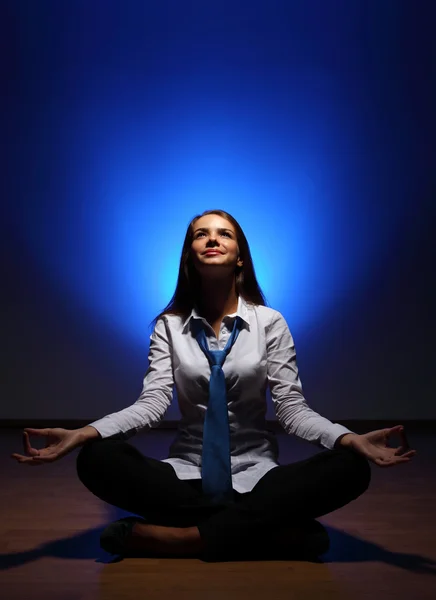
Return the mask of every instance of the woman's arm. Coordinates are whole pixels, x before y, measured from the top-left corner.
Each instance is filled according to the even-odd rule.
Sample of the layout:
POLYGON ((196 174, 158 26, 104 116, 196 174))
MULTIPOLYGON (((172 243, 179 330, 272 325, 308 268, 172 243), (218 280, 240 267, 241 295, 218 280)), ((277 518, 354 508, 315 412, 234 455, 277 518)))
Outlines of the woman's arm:
POLYGON ((272 400, 278 420, 287 433, 295 435, 307 441, 329 449, 343 445, 349 437, 341 437, 347 434, 357 435, 342 425, 333 423, 313 410, 309 407, 303 394, 302 385, 299 378, 294 341, 286 321, 279 311, 274 311, 272 318, 266 330, 267 360, 267 374, 272 400))
MULTIPOLYGON (((136 434, 139 430, 156 426, 162 419, 172 401, 174 383, 172 367, 172 347, 167 329, 167 322, 160 318, 157 322, 154 330, 150 338, 150 345, 148 358, 149 366, 144 377, 142 391, 137 401, 133 404, 116 413, 112 413, 91 423, 87 427, 93 429, 103 438, 121 433, 126 438, 136 434)), ((95 435, 89 430, 88 435, 95 435)))

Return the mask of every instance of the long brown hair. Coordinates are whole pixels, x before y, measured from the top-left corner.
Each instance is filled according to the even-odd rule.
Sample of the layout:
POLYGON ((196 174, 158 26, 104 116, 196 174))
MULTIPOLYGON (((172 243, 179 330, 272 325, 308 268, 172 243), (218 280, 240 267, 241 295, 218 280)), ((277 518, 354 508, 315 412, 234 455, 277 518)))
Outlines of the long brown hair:
POLYGON ((198 300, 200 292, 200 278, 193 264, 191 253, 191 246, 193 239, 194 226, 197 220, 205 215, 216 214, 226 219, 232 223, 235 229, 239 248, 239 255, 243 263, 242 267, 237 266, 235 273, 235 288, 236 294, 248 302, 253 304, 266 306, 267 302, 256 278, 248 242, 241 227, 234 217, 222 210, 207 210, 193 218, 188 226, 182 250, 176 289, 172 298, 163 311, 156 316, 150 324, 154 328, 159 318, 166 314, 175 314, 187 319, 198 300))

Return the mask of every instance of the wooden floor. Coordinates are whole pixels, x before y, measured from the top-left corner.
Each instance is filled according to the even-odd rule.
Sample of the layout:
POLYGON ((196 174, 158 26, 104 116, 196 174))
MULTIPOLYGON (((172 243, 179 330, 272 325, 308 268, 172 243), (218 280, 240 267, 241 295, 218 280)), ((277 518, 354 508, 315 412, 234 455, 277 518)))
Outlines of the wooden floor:
MULTIPOLYGON (((208 563, 198 559, 158 559, 134 558, 115 561, 99 547, 99 532, 111 521, 125 515, 100 501, 83 487, 75 473, 76 452, 53 464, 30 468, 9 458, 11 453, 21 451, 21 430, 1 430, 0 435, 2 490, 0 500, 1 518, 0 597, 5 600, 47 600, 142 599, 151 600, 168 598, 196 600, 317 599, 383 600, 392 599, 436 600, 436 435, 428 432, 409 431, 409 443, 419 453, 409 464, 383 469, 371 463, 372 481, 368 491, 349 505, 319 519, 328 528, 332 546, 320 563, 297 561, 244 561, 208 563)), ((165 458, 174 431, 153 430, 130 441, 144 452, 158 459, 165 458)), ((301 460, 319 451, 316 447, 280 433, 280 460, 282 464, 301 460)))

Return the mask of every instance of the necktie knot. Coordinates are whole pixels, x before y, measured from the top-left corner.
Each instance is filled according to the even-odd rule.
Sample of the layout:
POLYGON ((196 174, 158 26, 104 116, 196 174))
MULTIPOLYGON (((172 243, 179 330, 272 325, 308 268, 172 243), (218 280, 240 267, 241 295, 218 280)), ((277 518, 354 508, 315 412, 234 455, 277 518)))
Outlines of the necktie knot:
POLYGON ((211 366, 213 367, 215 366, 222 367, 226 357, 226 352, 224 351, 215 351, 209 350, 208 352, 210 360, 211 366))

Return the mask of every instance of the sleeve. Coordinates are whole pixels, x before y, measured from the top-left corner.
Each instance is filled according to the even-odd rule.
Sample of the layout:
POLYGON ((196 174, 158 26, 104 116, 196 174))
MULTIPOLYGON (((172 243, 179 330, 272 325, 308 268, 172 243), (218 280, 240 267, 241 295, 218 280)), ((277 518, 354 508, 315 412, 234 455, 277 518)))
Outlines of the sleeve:
POLYGON ((331 450, 338 438, 347 433, 355 433, 340 424, 335 424, 311 409, 308 405, 303 394, 302 385, 299 378, 294 341, 286 321, 280 312, 275 311, 270 322, 266 329, 267 361, 267 377, 276 416, 286 433, 295 435, 309 442, 331 450))
POLYGON ((155 426, 161 421, 172 401, 174 384, 173 372, 172 347, 167 329, 168 323, 161 317, 156 323, 155 328, 150 337, 150 344, 148 357, 149 365, 144 377, 142 391, 136 402, 132 405, 118 412, 110 414, 89 424, 95 428, 100 434, 103 439, 120 433, 125 438, 133 437, 140 429, 149 429, 155 426))

